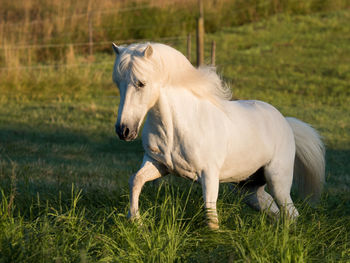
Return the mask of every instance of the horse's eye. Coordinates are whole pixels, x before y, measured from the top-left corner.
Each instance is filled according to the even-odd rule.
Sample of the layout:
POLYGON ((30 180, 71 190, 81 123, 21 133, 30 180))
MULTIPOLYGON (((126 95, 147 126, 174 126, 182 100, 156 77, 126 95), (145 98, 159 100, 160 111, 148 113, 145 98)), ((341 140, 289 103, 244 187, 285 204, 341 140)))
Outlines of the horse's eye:
POLYGON ((145 83, 140 81, 137 82, 137 87, 141 88, 145 86, 145 83))

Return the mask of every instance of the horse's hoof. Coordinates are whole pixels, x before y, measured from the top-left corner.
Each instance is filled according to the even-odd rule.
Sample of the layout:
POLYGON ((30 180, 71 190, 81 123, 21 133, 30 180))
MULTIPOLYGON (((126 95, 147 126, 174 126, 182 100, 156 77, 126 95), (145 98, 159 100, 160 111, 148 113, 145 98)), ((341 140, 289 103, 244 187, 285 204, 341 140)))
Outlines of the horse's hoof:
POLYGON ((218 230, 219 228, 219 224, 216 222, 208 222, 208 225, 209 229, 214 230, 218 230))
POLYGON ((140 216, 139 215, 131 216, 129 218, 129 214, 128 216, 129 222, 133 225, 137 227, 142 227, 143 225, 143 223, 140 216))
POLYGON ((138 212, 135 214, 134 215, 129 212, 131 211, 129 211, 127 216, 127 220, 128 218, 129 220, 134 222, 135 221, 139 221, 140 217, 139 213, 138 212))

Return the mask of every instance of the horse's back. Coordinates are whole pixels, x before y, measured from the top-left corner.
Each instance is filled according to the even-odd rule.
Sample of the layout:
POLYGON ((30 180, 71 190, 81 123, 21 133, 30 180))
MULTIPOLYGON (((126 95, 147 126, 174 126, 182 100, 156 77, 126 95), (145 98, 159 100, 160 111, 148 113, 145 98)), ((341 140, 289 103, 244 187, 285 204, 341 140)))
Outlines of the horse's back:
POLYGON ((244 123, 246 128, 251 128, 260 129, 261 132, 265 131, 269 133, 277 129, 286 129, 290 130, 290 127, 284 116, 273 106, 270 104, 262 101, 256 100, 239 100, 235 101, 229 101, 226 107, 228 110, 231 121, 235 122, 244 123))

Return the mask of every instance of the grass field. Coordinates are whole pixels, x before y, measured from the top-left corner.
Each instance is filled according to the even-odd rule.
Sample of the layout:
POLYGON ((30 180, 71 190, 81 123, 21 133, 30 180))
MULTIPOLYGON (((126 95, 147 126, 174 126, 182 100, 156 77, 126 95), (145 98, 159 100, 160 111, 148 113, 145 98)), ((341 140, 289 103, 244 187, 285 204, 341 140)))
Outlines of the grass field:
MULTIPOLYGON (((247 207, 240 198, 232 194, 227 185, 221 185, 218 206, 221 230, 213 232, 206 229, 200 186, 178 178, 170 178, 156 184, 148 183, 141 194, 140 205, 143 225, 139 226, 127 221, 128 197, 128 177, 139 168, 143 153, 140 140, 128 143, 119 141, 113 131, 119 98, 111 78, 114 55, 103 53, 96 55, 95 61, 107 64, 87 64, 83 67, 53 68, 2 72, 0 86, 0 262, 301 262, 350 262, 350 22, 350 10, 308 15, 295 15, 281 14, 262 21, 237 27, 225 28, 206 38, 217 40, 217 56, 218 70, 232 87, 235 98, 264 100, 276 106, 283 114, 299 118, 311 124, 321 132, 327 147, 327 180, 322 200, 318 207, 312 208, 293 196, 301 215, 299 221, 293 224, 285 221, 271 222, 266 216, 247 207)), ((174 46, 184 52, 186 43, 176 42, 174 46)), ((77 57, 79 61, 85 62, 84 57, 77 57)))

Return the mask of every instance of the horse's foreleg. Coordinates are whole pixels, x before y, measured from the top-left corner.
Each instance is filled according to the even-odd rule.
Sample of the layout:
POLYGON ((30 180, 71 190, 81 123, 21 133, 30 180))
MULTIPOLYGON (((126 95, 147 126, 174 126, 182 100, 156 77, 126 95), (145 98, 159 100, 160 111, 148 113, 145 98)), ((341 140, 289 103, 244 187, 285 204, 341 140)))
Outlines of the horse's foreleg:
POLYGON ((130 207, 128 215, 128 219, 134 219, 139 217, 138 207, 139 197, 143 186, 146 182, 154 180, 166 174, 166 169, 146 155, 145 156, 141 167, 138 172, 131 176, 129 180, 130 194, 130 207))
POLYGON ((209 173, 203 172, 201 180, 203 195, 208 223, 209 228, 214 230, 219 228, 218 215, 217 216, 216 204, 218 196, 219 188, 219 179, 217 174, 213 173, 209 173))

